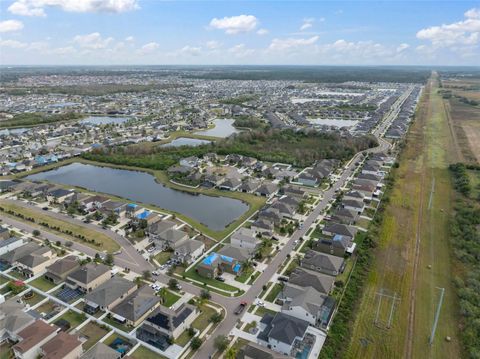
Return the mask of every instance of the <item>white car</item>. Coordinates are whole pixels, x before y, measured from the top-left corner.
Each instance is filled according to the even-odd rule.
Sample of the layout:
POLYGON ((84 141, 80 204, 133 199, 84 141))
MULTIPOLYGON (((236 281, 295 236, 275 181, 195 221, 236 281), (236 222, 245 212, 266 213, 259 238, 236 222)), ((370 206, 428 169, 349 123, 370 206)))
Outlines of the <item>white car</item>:
POLYGON ((256 305, 260 307, 264 307, 265 305, 263 301, 259 300, 256 302, 256 305))

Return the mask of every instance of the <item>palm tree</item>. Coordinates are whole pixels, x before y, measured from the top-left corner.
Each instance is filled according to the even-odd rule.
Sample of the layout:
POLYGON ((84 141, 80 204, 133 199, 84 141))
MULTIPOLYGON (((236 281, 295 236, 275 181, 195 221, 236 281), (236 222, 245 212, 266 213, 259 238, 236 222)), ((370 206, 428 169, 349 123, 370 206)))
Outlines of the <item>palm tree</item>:
POLYGON ((225 359, 235 359, 237 354, 237 349, 234 347, 230 347, 225 354, 225 359))
POLYGON ((164 304, 166 300, 166 296, 168 292, 167 288, 166 287, 162 287, 159 292, 160 297, 161 299, 161 303, 164 304))

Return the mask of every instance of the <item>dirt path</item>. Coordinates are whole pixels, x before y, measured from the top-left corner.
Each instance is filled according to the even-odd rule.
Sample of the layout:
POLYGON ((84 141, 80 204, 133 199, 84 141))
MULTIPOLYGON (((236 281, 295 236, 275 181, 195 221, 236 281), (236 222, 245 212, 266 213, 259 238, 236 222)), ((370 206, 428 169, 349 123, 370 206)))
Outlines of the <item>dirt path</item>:
POLYGON ((450 108, 450 104, 446 102, 448 101, 442 100, 443 105, 449 127, 450 132, 453 142, 456 154, 456 156, 460 162, 465 162, 465 158, 462 151, 461 147, 458 143, 458 141, 453 122, 451 117, 450 108))

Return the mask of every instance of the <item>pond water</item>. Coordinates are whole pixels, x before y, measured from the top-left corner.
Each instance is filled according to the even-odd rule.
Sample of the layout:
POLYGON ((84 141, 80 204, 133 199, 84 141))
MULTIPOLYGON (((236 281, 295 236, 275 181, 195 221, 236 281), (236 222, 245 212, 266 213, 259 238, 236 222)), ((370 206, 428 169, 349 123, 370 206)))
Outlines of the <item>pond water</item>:
POLYGON ((110 124, 119 124, 127 122, 128 121, 132 119, 129 117, 120 117, 100 116, 90 116, 78 122, 81 124, 101 125, 110 124))
POLYGON ((316 125, 322 125, 338 127, 340 128, 345 127, 350 127, 355 126, 358 122, 359 121, 351 120, 347 120, 327 119, 309 119, 308 121, 313 124, 316 125))
POLYGON ((215 119, 214 122, 215 127, 204 131, 200 131, 196 132, 196 134, 205 136, 209 136, 223 138, 229 137, 231 135, 240 132, 232 124, 236 121, 232 119, 215 119))
POLYGON ((194 147, 198 146, 212 143, 212 141, 190 138, 180 137, 175 139, 168 143, 163 144, 159 147, 171 147, 190 146, 194 147))
POLYGON ((216 197, 199 194, 199 195, 173 189, 157 182, 152 174, 144 172, 134 171, 77 163, 73 163, 66 166, 28 176, 27 180, 45 180, 55 183, 82 187, 90 190, 109 194, 135 201, 153 205, 180 213, 198 221, 213 230, 222 230, 229 224, 237 219, 248 210, 248 205, 242 201, 225 197, 216 197))

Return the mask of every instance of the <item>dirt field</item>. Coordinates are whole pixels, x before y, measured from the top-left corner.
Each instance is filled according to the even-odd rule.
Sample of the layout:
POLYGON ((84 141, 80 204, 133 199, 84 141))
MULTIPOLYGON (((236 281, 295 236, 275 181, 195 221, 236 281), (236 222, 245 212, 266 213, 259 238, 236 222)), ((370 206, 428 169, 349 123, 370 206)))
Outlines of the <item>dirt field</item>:
POLYGON ((452 269, 448 239, 447 216, 451 209, 451 191, 448 164, 456 159, 456 152, 441 98, 436 92, 436 82, 432 80, 419 106, 417 117, 408 135, 406 147, 400 159, 400 166, 396 171, 396 180, 380 231, 380 243, 376 250, 374 267, 369 276, 346 357, 352 358, 460 358, 460 348, 457 336, 455 293, 451 283, 452 269), (430 348, 428 341, 439 296, 438 286, 445 288, 445 296, 434 344, 430 348), (448 344, 444 339, 448 335, 453 339, 448 344))

